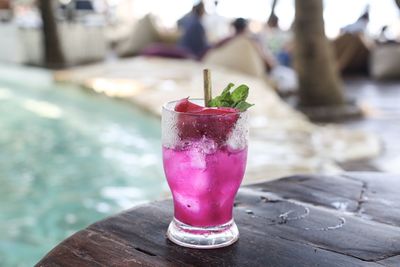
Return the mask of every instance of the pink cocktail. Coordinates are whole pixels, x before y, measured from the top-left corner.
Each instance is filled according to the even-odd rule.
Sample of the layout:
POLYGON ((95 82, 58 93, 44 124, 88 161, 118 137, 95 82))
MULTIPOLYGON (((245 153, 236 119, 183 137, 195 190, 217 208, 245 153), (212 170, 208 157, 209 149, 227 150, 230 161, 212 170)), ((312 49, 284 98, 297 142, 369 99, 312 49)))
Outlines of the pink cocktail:
MULTIPOLYGON (((175 111, 176 102, 170 102, 163 107, 162 122, 163 158, 165 174, 173 196, 174 206, 174 218, 169 227, 168 232, 169 239, 180 245, 198 248, 212 248, 226 246, 236 241, 238 237, 238 230, 233 220, 232 214, 234 199, 243 178, 246 166, 248 130, 246 112, 240 112, 232 110, 225 112, 206 112, 195 114, 175 111)), ((190 100, 194 102, 200 101, 190 100)))

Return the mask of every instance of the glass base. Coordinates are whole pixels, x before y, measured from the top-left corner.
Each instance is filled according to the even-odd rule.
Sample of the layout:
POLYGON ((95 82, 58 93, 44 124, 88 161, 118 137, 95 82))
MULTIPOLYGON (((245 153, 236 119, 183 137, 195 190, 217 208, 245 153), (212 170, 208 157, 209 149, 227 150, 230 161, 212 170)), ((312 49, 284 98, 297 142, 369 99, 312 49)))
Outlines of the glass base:
POLYGON ((211 227, 195 227, 185 224, 174 218, 171 222, 168 229, 167 233, 167 237, 173 242, 178 245, 191 248, 204 249, 210 249, 223 247, 228 246, 232 244, 237 241, 239 236, 239 232, 237 227, 233 219, 227 223, 222 225, 211 227))

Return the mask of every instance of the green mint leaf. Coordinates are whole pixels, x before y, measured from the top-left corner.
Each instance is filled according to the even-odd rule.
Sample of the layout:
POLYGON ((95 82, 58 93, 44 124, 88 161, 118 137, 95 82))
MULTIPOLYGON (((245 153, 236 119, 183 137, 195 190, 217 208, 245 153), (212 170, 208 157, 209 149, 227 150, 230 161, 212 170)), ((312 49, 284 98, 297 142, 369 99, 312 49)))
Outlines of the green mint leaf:
POLYGON ((229 83, 223 91, 222 90, 221 97, 222 95, 225 99, 225 96, 231 95, 230 92, 231 88, 235 86, 234 85, 233 83, 229 83))
POLYGON ((214 98, 209 102, 209 106, 212 107, 219 107, 224 105, 224 99, 220 96, 218 96, 214 98))
POLYGON ((219 97, 218 95, 219 100, 221 104, 221 106, 230 106, 235 103, 234 102, 232 99, 231 95, 230 90, 234 85, 233 83, 229 83, 223 91, 219 97))
POLYGON ((218 107, 219 102, 220 103, 217 98, 215 98, 211 100, 210 101, 208 104, 209 107, 218 107))
POLYGON ((233 102, 237 103, 241 101, 245 101, 247 99, 249 92, 249 88, 247 85, 243 85, 243 84, 239 86, 232 92, 231 97, 233 101, 233 102))
POLYGON ((235 85, 231 83, 227 85, 227 86, 220 95, 210 100, 209 105, 211 107, 229 107, 235 103, 232 100, 230 90, 230 89, 235 85))
POLYGON ((230 107, 239 109, 240 111, 244 111, 246 110, 254 104, 250 104, 245 101, 247 99, 249 92, 249 88, 247 85, 243 85, 243 84, 234 89, 232 93, 231 94, 231 90, 234 86, 234 83, 229 83, 219 96, 217 96, 211 100, 208 104, 208 106, 213 107, 230 107))
POLYGON ((235 108, 239 109, 242 112, 246 111, 249 108, 255 104, 246 103, 248 102, 245 101, 241 101, 237 103, 236 103, 234 107, 235 108))

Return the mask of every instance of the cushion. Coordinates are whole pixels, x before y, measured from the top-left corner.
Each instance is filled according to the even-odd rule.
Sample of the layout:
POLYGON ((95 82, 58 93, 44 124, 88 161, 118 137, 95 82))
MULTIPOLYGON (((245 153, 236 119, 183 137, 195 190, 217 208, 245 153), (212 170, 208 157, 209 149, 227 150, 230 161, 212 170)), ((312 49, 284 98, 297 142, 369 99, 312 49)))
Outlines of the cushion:
POLYGON ((335 51, 339 69, 343 73, 367 73, 368 69, 368 64, 370 53, 369 48, 365 40, 361 36, 354 34, 347 33, 342 35, 341 35, 333 41, 333 46, 335 51))
POLYGON ((215 64, 226 67, 230 69, 254 76, 260 77, 264 77, 266 72, 265 66, 263 61, 260 56, 255 46, 249 38, 245 36, 238 36, 221 45, 219 48, 210 49, 203 58, 203 62, 211 64, 215 64))
POLYGON ((128 38, 122 41, 116 45, 116 52, 120 57, 136 55, 147 46, 152 43, 160 41, 160 35, 153 21, 152 15, 148 14, 141 19, 137 22, 128 38))

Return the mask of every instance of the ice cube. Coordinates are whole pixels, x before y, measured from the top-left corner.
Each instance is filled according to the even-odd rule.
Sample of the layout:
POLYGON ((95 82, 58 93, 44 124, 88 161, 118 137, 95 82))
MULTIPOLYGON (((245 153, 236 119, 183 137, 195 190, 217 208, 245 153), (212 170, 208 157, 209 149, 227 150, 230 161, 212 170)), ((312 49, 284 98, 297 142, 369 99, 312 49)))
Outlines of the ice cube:
POLYGON ((217 144, 214 140, 203 137, 198 144, 200 150, 205 154, 212 154, 216 152, 217 148, 217 144))
POLYGON ((202 170, 206 168, 206 154, 201 151, 202 150, 196 147, 193 147, 189 152, 189 157, 190 157, 189 161, 191 168, 197 169, 201 169, 202 170))

